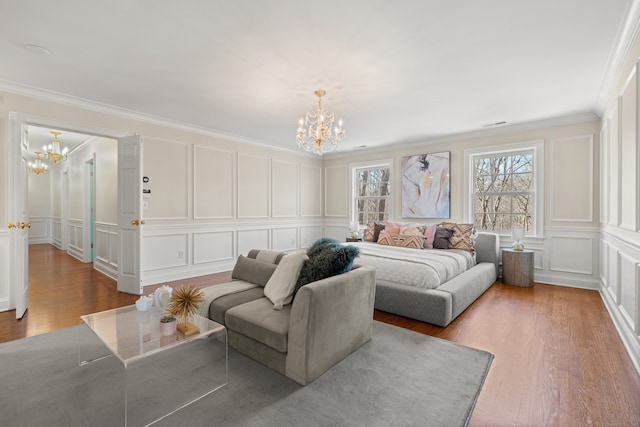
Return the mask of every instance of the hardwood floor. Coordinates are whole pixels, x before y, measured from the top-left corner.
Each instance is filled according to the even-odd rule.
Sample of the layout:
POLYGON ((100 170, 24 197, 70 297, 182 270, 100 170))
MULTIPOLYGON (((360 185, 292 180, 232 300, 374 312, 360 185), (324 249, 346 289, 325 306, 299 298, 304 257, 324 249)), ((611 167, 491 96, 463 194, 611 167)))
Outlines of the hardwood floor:
MULTIPOLYGON (((446 329, 378 311, 374 315, 375 319, 426 334, 491 352, 495 357, 469 424, 476 427, 521 426, 640 426, 640 380, 605 309, 598 292, 536 283, 533 288, 519 288, 497 282, 446 329)), ((15 311, 0 313, 0 342, 36 335, 78 324, 80 315, 132 304, 138 297, 117 292, 115 282, 83 263, 48 245, 30 245, 30 307, 23 320, 15 320, 15 311)), ((230 277, 230 272, 173 282, 167 284, 191 283, 198 285, 223 282, 230 277)))

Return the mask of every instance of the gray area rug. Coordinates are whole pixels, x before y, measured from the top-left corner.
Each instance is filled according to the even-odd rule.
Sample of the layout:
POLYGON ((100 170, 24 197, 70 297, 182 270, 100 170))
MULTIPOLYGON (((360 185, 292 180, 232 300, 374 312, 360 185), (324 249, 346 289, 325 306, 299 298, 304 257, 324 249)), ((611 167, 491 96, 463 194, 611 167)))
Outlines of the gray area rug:
MULTIPOLYGON (((231 349, 228 354, 228 384, 207 396, 159 421, 156 426, 466 426, 493 359, 492 354, 375 321, 373 339, 312 383, 303 387, 231 349)), ((78 349, 84 352, 99 351, 103 344, 84 339, 83 325, 35 337, 0 344, 0 418, 3 426, 124 426, 124 380, 129 384, 129 426, 146 424, 145 413, 149 408, 160 408, 195 387, 214 381, 207 371, 202 370, 198 359, 206 360, 206 365, 224 366, 220 343, 214 348, 186 346, 168 357, 164 354, 126 371, 114 356, 82 367, 78 367, 78 349), (169 373, 169 386, 159 386, 153 382, 159 373, 169 373), (160 390, 160 396, 148 399, 138 395, 143 390, 160 390)))

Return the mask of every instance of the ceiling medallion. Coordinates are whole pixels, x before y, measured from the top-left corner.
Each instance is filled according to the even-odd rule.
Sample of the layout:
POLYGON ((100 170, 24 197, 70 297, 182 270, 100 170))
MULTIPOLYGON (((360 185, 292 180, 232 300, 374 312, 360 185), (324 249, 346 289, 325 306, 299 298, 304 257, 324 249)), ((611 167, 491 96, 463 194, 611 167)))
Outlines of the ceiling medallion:
POLYGON ((300 118, 297 133, 297 141, 298 147, 318 155, 322 155, 333 150, 338 147, 346 132, 342 127, 342 120, 340 119, 337 126, 332 129, 334 118, 334 114, 326 111, 322 108, 321 99, 326 93, 324 90, 320 89, 313 92, 318 98, 318 110, 307 112, 304 119, 300 118))

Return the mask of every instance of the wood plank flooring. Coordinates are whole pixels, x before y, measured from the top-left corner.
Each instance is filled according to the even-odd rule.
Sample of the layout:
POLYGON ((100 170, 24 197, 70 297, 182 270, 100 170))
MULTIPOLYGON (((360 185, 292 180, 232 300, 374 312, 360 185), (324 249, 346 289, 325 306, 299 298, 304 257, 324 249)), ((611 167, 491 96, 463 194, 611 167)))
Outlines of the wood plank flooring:
MULTIPOLYGON (((640 426, 640 380, 597 292, 535 283, 533 288, 519 288, 497 282, 446 329, 379 311, 374 314, 375 319, 426 334, 491 352, 495 358, 468 425, 475 427, 528 426, 640 426)), ((117 292, 115 282, 93 269, 90 264, 84 264, 49 245, 30 245, 30 307, 23 320, 15 320, 15 311, 0 313, 0 342, 36 335, 78 324, 80 315, 132 304, 138 297, 117 292)), ((181 283, 200 285, 223 282, 230 277, 230 272, 167 283, 172 286, 181 283)))

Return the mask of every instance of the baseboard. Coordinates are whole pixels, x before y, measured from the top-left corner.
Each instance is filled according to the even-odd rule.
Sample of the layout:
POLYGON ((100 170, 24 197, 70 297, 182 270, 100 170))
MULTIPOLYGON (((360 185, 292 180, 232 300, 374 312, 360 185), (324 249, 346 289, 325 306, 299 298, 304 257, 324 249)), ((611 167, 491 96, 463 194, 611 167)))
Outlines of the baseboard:
POLYGON ((617 307, 615 303, 611 298, 610 294, 604 288, 600 287, 599 291, 600 295, 617 331, 638 374, 640 375, 640 344, 634 333, 629 328, 617 307))

